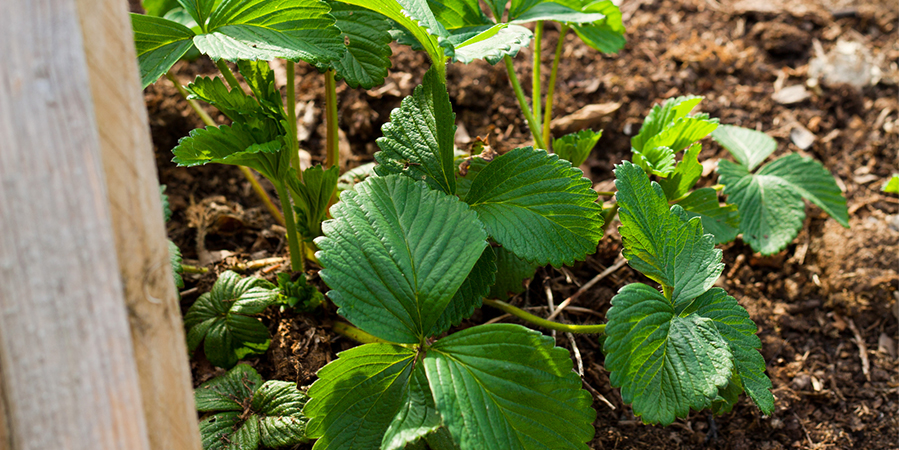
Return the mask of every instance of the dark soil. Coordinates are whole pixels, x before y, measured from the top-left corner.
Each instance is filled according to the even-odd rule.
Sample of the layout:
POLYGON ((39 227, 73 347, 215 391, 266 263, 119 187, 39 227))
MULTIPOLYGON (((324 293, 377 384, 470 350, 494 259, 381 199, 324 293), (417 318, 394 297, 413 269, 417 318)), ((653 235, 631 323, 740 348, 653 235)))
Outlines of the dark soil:
MULTIPOLYGON (((628 43, 619 55, 603 56, 567 36, 554 115, 561 118, 587 105, 606 104, 608 114, 592 118, 588 126, 605 129, 602 139, 583 168, 599 191, 610 190, 613 164, 630 157, 630 139, 653 104, 676 95, 697 94, 706 98, 699 108, 726 123, 762 129, 780 141, 776 155, 799 151, 820 160, 837 178, 848 199, 852 228, 844 229, 813 206, 799 236, 784 252, 763 258, 739 241, 724 246, 726 270, 719 283, 747 309, 757 324, 776 398, 776 413, 766 418, 745 398, 731 412, 712 421, 709 412, 696 412, 666 428, 641 425, 610 384, 596 337, 557 335, 558 345, 580 350, 586 387, 594 393, 598 414, 593 448, 737 449, 832 448, 881 449, 898 448, 898 197, 880 193, 881 186, 898 168, 898 4, 894 1, 793 0, 784 2, 712 0, 636 0, 623 4, 628 43), (848 85, 812 89, 812 97, 787 106, 772 100, 777 87, 805 84, 817 40, 827 53, 840 39, 862 42, 883 72, 880 83, 859 90, 848 85), (791 142, 791 130, 799 125, 811 131, 817 140, 804 152, 791 142)), ((187 275, 181 303, 185 309, 214 283, 215 274, 236 263, 287 254, 284 231, 269 217, 237 169, 221 165, 181 170, 169 162, 177 139, 202 124, 165 78, 145 91, 161 182, 167 185, 174 214, 168 230, 190 264, 207 264, 212 270, 206 275, 187 275)), ((502 152, 531 142, 503 68, 479 62, 449 67, 448 80, 458 123, 471 137, 482 136, 502 152)), ((268 354, 247 360, 267 379, 296 380, 302 387, 312 383, 316 371, 354 343, 330 331, 331 320, 337 319, 333 306, 312 315, 271 312, 264 318, 274 337, 268 354)), ((372 160, 382 123, 421 79, 427 65, 424 56, 397 45, 388 84, 369 91, 353 90, 339 83, 344 155, 348 168, 372 160)), ((614 225, 593 257, 566 270, 540 269, 526 292, 509 301, 546 315, 547 285, 557 303, 616 261, 621 247, 614 225)), ((644 279, 625 265, 578 298, 574 305, 597 312, 564 312, 561 321, 598 323, 620 286, 644 279)), ((300 144, 319 162, 324 136, 322 77, 313 69, 300 66, 297 89, 299 102, 310 102, 309 136, 300 144)), ((211 62, 178 63, 174 71, 184 83, 197 74, 214 74, 211 62)), ((192 359, 196 385, 220 373, 198 354, 192 359)), ((710 170, 728 153, 707 139, 701 159, 710 170)), ((546 31, 544 62, 550 62, 558 33, 546 31)), ((500 315, 487 307, 462 326, 481 323, 500 315)), ((289 268, 275 264, 247 274, 268 277, 289 268)), ((515 60, 522 79, 529 74, 530 57, 515 60)), ((714 172, 701 182, 714 185, 714 172)), ((312 279, 325 289, 311 269, 312 279)))

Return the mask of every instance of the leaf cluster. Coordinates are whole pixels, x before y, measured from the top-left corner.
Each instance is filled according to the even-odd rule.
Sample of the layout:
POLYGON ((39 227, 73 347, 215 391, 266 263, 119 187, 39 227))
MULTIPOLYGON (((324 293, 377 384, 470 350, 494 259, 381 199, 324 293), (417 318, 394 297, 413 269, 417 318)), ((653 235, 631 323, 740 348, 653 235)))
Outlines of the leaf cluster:
POLYGON ((306 430, 308 419, 301 413, 308 400, 307 395, 298 389, 294 383, 272 380, 264 382, 259 374, 249 365, 239 364, 225 374, 203 384, 195 390, 195 401, 198 411, 207 413, 200 421, 201 440, 205 450, 256 450, 260 444, 270 449, 300 444, 308 441, 306 430))
POLYGON ((599 208, 589 182, 566 161, 542 151, 522 147, 471 168, 463 178, 454 169, 452 112, 446 87, 433 67, 410 97, 405 99, 385 126, 375 175, 347 190, 331 211, 333 218, 323 224, 324 236, 316 240, 323 281, 332 289, 327 295, 339 308, 338 312, 363 331, 390 343, 368 344, 348 350, 319 372, 304 413, 310 417, 309 435, 318 439, 314 448, 402 448, 423 439, 433 446, 444 435, 460 448, 583 448, 593 434, 591 400, 573 369, 566 350, 553 347, 553 340, 518 325, 481 325, 438 339, 448 328, 472 314, 495 284, 499 260, 516 268, 569 264, 594 251, 603 231, 599 208), (510 263, 510 255, 525 264, 510 263))

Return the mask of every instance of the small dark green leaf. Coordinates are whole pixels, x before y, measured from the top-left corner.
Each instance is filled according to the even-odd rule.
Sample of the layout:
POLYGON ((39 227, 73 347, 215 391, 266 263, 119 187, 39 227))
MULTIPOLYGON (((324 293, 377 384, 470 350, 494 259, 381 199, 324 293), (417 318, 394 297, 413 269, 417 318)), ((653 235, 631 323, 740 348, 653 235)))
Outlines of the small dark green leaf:
POLYGON ((379 164, 374 170, 380 175, 395 173, 402 173, 417 180, 424 180, 431 187, 452 195, 456 193, 456 184, 453 161, 454 136, 456 128, 455 120, 446 86, 440 80, 436 71, 433 67, 425 74, 422 85, 416 88, 413 93, 402 101, 401 107, 391 112, 391 121, 382 126, 383 137, 377 139, 377 143, 382 150, 374 155, 379 164))
POLYGON ((695 191, 677 203, 684 208, 689 217, 700 217, 704 231, 714 235, 716 244, 720 244, 734 240, 739 232, 740 218, 736 205, 720 205, 717 193, 713 188, 703 188, 695 191))
POLYGON ((390 58, 392 51, 390 47, 391 37, 389 33, 390 25, 384 16, 364 8, 334 1, 329 3, 332 7, 332 14, 336 20, 336 25, 341 31, 347 49, 342 58, 331 63, 331 67, 335 68, 337 79, 344 79, 350 87, 368 89, 382 84, 391 64, 390 58))
POLYGON ((775 140, 763 132, 741 127, 729 125, 722 125, 712 133, 712 138, 727 149, 748 171, 752 171, 778 148, 775 140))
POLYGON ((310 438, 318 438, 313 449, 318 450, 370 449, 379 448, 386 432, 397 416, 404 402, 412 373, 416 353, 410 349, 390 344, 365 344, 340 353, 337 359, 318 371, 318 380, 308 389, 309 401, 302 412, 311 419, 307 425, 307 433, 310 438))
POLYGON ((602 135, 602 131, 586 130, 588 129, 566 135, 558 139, 554 139, 552 145, 553 151, 562 159, 570 161, 575 168, 584 163, 590 153, 602 135))
POLYGON ((308 419, 301 413, 308 399, 306 394, 297 389, 296 383, 273 380, 265 382, 254 394, 251 403, 251 408, 255 415, 250 419, 259 421, 259 434, 262 445, 272 448, 301 444, 309 440, 306 434, 306 428, 308 419))
POLYGON ((568 162, 546 152, 529 147, 516 149, 498 157, 478 172, 465 198, 485 225, 491 237, 504 247, 522 258, 540 265, 551 264, 556 267, 573 262, 594 252, 603 232, 603 223, 599 215, 602 208, 595 203, 598 195, 592 190, 590 181, 582 177, 583 173, 568 162))
POLYGON ((492 247, 497 259, 496 263, 497 267, 496 282, 491 288, 487 297, 497 299, 504 300, 525 290, 526 284, 534 275, 537 265, 524 260, 520 258, 513 253, 501 247, 492 247))
POLYGON ((261 376, 250 366, 246 364, 239 364, 224 374, 204 383, 195 389, 195 401, 197 410, 202 412, 217 411, 243 411, 253 394, 263 383, 261 376))
POLYGON ((142 87, 147 87, 168 71, 173 65, 193 47, 192 39, 195 33, 183 25, 162 18, 144 15, 131 14, 132 26, 134 33, 136 51, 141 75, 142 87))
POLYGON ((300 235, 308 242, 322 234, 321 225, 326 216, 330 200, 336 189, 340 169, 335 165, 326 170, 319 164, 303 171, 303 182, 301 183, 291 170, 288 179, 288 186, 293 196, 295 202, 294 207, 297 214, 297 224, 300 235))
POLYGON ((332 208, 333 219, 322 224, 325 236, 315 241, 321 250, 317 255, 324 268, 319 274, 332 290, 327 295, 340 307, 339 313, 365 331, 388 341, 402 343, 417 343, 428 334, 481 255, 486 243, 486 234, 475 213, 456 198, 428 188, 425 184, 400 175, 370 178, 342 194, 340 202, 332 208))
POLYGON ((472 327, 439 340, 432 346, 424 360, 424 366, 436 406, 455 441, 463 449, 511 450, 518 449, 588 449, 586 444, 594 435, 593 423, 596 413, 591 407, 591 396, 583 390, 580 377, 572 371, 572 362, 567 351, 554 345, 553 339, 518 325, 508 324, 494 324, 472 327))

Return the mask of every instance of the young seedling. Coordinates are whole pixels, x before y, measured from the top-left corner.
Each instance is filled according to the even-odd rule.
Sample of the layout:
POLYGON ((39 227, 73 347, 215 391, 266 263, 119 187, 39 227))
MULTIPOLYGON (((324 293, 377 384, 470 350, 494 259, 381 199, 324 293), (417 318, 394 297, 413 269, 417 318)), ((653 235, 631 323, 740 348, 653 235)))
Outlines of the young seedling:
POLYGON ((893 175, 885 184, 882 189, 883 192, 896 194, 900 193, 900 177, 897 175, 893 175))
POLYGON ((301 413, 308 399, 307 395, 298 389, 295 383, 272 380, 264 382, 259 374, 249 365, 239 364, 225 374, 203 384, 195 390, 195 401, 198 411, 206 413, 199 423, 203 450, 256 450, 260 444, 267 448, 279 448, 308 442, 306 427, 308 420, 301 413))
POLYGON ((246 355, 264 353, 268 348, 270 341, 268 329, 255 316, 263 312, 265 308, 277 301, 279 297, 279 290, 269 282, 254 277, 242 278, 235 272, 227 271, 221 274, 210 292, 201 295, 189 309, 184 318, 188 344, 188 349, 192 352, 203 342, 205 355, 210 362, 217 367, 230 368, 246 355))
POLYGON ((744 241, 750 244, 752 249, 764 255, 774 254, 785 248, 797 235, 806 216, 803 198, 818 206, 845 227, 849 228, 849 217, 845 199, 831 174, 816 160, 791 153, 761 167, 756 173, 752 173, 777 147, 776 141, 764 133, 740 127, 725 125, 713 132, 713 138, 732 153, 738 164, 723 159, 718 164, 719 182, 726 186, 724 191, 729 201, 736 204, 740 213, 740 232, 744 241))

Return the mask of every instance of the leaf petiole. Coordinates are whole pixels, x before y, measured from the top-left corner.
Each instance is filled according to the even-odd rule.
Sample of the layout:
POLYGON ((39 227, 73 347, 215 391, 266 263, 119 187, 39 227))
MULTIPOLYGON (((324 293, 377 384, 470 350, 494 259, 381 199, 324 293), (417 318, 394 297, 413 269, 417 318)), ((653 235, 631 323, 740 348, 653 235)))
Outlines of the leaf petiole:
POLYGON ((605 334, 606 324, 588 325, 578 325, 566 324, 550 321, 537 316, 502 301, 490 299, 484 299, 483 303, 503 311, 525 321, 538 326, 552 330, 584 334, 605 334))
POLYGON ((509 79, 519 103, 520 108, 525 118, 534 140, 535 147, 542 149, 547 149, 536 124, 533 113, 528 105, 527 100, 520 84, 517 78, 511 56, 505 55, 504 59, 509 79))
POLYGON ((552 112, 556 81, 563 45, 565 41, 565 37, 570 27, 566 24, 563 24, 560 30, 551 70, 546 96, 546 102, 544 111, 543 135, 549 142, 550 138, 550 129, 552 117, 552 112))
MULTIPOLYGON (((532 99, 534 111, 534 118, 539 131, 542 127, 541 122, 542 118, 541 107, 542 90, 541 83, 541 47, 543 31, 543 21, 537 21, 535 25, 534 38, 533 68, 532 73, 532 99)), ((550 140, 546 132, 540 135, 546 142, 550 140)))
POLYGON ((304 255, 301 251, 293 213, 289 195, 283 181, 277 180, 272 180, 284 211, 285 225, 287 229, 287 234, 290 256, 292 270, 296 272, 304 270, 304 255))
POLYGON ((238 89, 244 91, 231 69, 229 68, 224 59, 219 59, 215 61, 216 66, 220 71, 226 80, 229 85, 233 89, 238 89))
POLYGON ((326 114, 326 158, 325 167, 329 168, 335 165, 339 165, 340 160, 339 145, 338 117, 335 72, 333 69, 330 69, 325 72, 325 86, 326 104, 325 108, 326 114))
POLYGON ((378 338, 364 331, 345 322, 333 322, 331 330, 338 334, 364 344, 373 343, 390 343, 388 341, 378 338))

